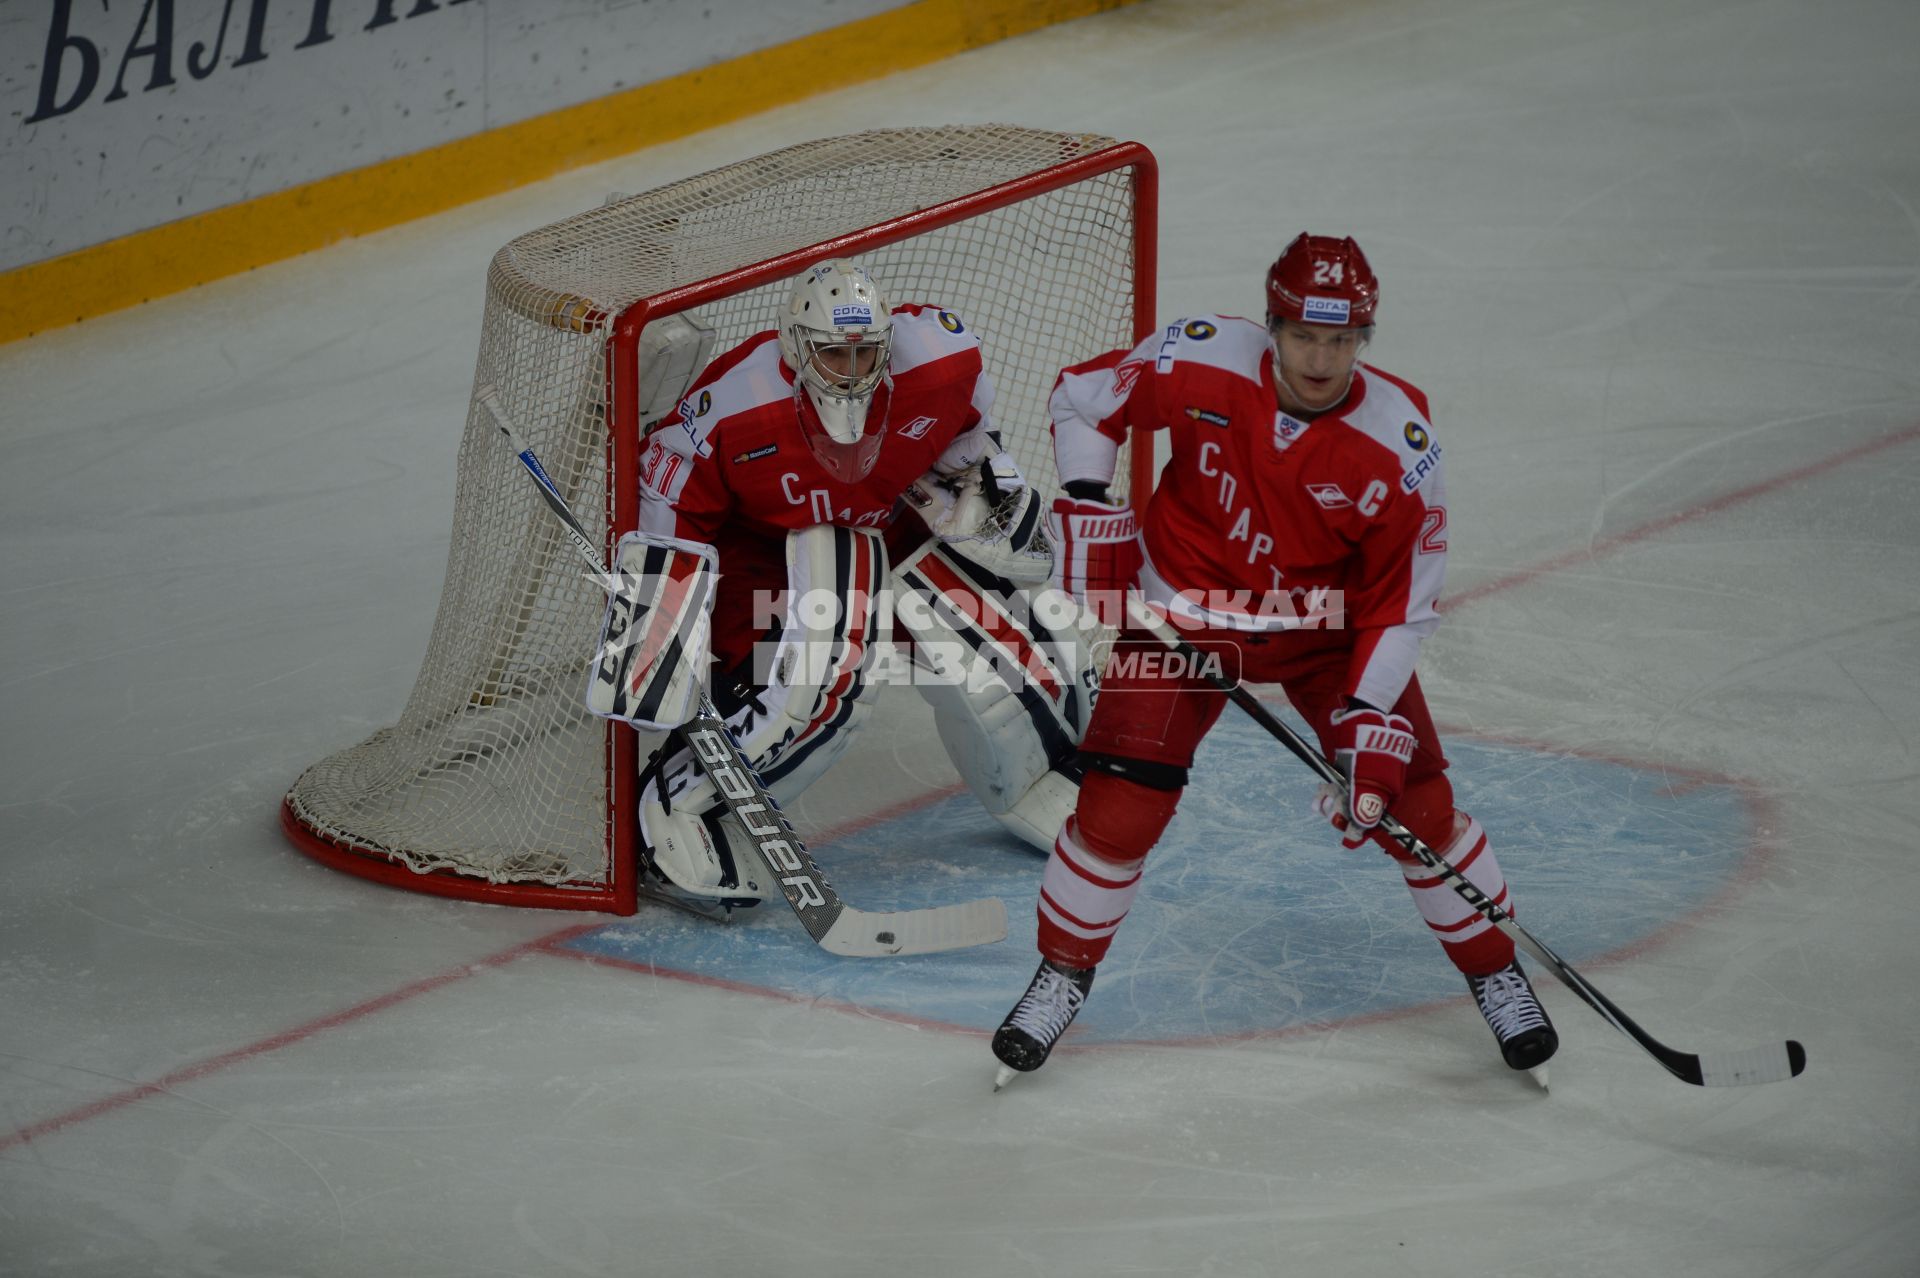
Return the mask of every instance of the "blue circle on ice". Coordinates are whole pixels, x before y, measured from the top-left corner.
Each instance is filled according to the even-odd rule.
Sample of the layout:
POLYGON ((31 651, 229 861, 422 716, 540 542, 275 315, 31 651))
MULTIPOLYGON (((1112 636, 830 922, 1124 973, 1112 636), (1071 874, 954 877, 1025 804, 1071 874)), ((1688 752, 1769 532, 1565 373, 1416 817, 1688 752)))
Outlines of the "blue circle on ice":
MULTIPOLYGON (((1345 850, 1312 809, 1313 779, 1258 727, 1229 712, 1206 742, 1177 816, 1148 862, 1142 888, 1074 1028, 1072 1042, 1192 1042, 1261 1036, 1391 1013, 1465 995, 1465 987, 1414 909, 1396 866, 1381 853, 1345 850)), ((577 951, 662 972, 936 1025, 990 1031, 1024 989, 1036 962, 1034 906, 1045 858, 999 828, 964 792, 816 845, 823 868, 848 901, 873 911, 927 907, 988 895, 1007 902, 1011 934, 1000 944, 947 954, 885 959, 840 959, 814 947, 783 904, 767 903, 721 926, 657 906, 568 942, 577 951)), ((1452 737, 1446 740, 1458 802, 1488 829, 1522 924, 1577 967, 1644 945, 1727 890, 1758 849, 1758 801, 1747 787, 1688 771, 1452 737)), ((1536 971, 1544 996, 1553 1003, 1552 981, 1536 971)))

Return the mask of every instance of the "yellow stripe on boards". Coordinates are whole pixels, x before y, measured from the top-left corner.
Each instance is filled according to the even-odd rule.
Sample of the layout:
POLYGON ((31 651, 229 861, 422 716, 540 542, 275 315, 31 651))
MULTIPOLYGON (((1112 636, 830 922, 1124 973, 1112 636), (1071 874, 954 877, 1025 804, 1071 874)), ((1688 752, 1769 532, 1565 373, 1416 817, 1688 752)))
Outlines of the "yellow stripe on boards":
POLYGON ((711 66, 421 151, 154 227, 0 274, 0 343, 97 316, 513 189, 564 171, 590 165, 812 96, 823 88, 817 69, 825 55, 852 42, 868 56, 833 61, 840 84, 856 83, 848 68, 863 65, 874 79, 1067 20, 1124 7, 1136 0, 921 0, 887 12, 711 66))

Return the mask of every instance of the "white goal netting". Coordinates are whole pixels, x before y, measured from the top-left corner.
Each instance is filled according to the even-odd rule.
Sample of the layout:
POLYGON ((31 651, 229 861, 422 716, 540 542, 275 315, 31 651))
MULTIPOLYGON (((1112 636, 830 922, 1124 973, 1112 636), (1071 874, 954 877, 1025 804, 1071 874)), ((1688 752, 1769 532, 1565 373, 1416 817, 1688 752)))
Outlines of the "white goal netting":
MULTIPOLYGON (((1137 208, 1146 151, 1105 138, 1000 126, 884 130, 802 144, 617 201, 514 239, 491 262, 475 386, 491 384, 563 493, 596 538, 632 517, 638 429, 632 362, 640 317, 691 308, 717 330, 716 354, 773 323, 790 276, 828 252, 858 258, 898 303, 933 302, 957 312, 982 339, 1004 440, 1042 492, 1056 485, 1045 403, 1060 367, 1135 342, 1150 259, 1151 208, 1137 208)), ((302 847, 351 853, 424 874, 435 870, 492 884, 549 884, 543 905, 574 889, 597 905, 618 874, 615 827, 626 820, 611 730, 582 709, 581 693, 605 601, 488 416, 476 403, 466 417, 446 578, 427 656, 397 724, 308 768, 286 797, 285 822, 302 847)))

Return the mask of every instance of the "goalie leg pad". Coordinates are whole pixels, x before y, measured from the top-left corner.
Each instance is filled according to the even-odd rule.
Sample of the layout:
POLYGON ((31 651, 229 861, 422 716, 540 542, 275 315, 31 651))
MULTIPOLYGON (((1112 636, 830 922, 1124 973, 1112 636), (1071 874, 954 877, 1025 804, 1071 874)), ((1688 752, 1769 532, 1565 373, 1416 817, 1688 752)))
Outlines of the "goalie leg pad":
POLYGON ((821 525, 788 534, 787 543, 789 589, 781 637, 773 652, 761 698, 768 712, 752 715, 740 739, 768 788, 783 804, 799 796, 843 754, 873 709, 872 677, 882 595, 889 570, 882 536, 869 530, 821 525))
MULTIPOLYGON (((755 652, 753 683, 760 685, 727 720, 744 754, 778 804, 792 803, 842 755, 872 712, 870 679, 881 589, 888 565, 880 536, 870 531, 822 525, 790 533, 787 540, 789 586, 781 635, 769 652, 755 652)), ((724 810, 716 789, 683 745, 661 764, 658 782, 648 784, 642 806, 642 826, 678 830, 664 821, 683 812, 702 818, 724 810)), ((715 879, 696 832, 681 840, 685 853, 663 855, 651 834, 646 838, 660 872, 690 891, 701 891, 715 879)), ((747 847, 747 835, 736 826, 715 855, 747 847)), ((755 866, 766 885, 778 883, 760 864, 755 866)))
MULTIPOLYGON (((941 742, 974 795, 1001 824, 1040 851, 1050 851, 1077 798, 1080 771, 1075 756, 1097 686, 1091 645, 1073 621, 1056 631, 1041 623, 1042 608, 1027 609, 993 586, 994 576, 945 545, 929 542, 903 561, 895 576, 898 617, 915 642, 915 684, 932 707, 941 742)), ((1053 602, 1072 620, 1081 615, 1062 597, 1053 602)))

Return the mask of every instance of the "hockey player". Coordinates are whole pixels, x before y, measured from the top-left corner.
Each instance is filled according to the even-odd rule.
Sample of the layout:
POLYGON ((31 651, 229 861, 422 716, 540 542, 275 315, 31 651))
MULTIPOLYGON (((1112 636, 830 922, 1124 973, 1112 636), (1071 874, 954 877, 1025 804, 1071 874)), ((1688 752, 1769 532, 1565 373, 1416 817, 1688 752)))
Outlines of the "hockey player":
MULTIPOLYGON (((1064 370, 1049 401, 1064 495, 1049 515, 1061 588, 1108 605, 1130 586, 1167 613, 1188 640, 1248 682, 1279 683, 1346 777, 1345 794, 1326 786, 1318 802, 1350 848, 1371 840, 1397 859, 1419 912, 1468 983, 1511 1068, 1535 1069, 1555 1053, 1558 1037, 1515 958, 1513 943, 1376 827, 1388 810, 1504 909, 1513 907, 1486 832, 1455 804, 1440 743, 1413 667, 1423 639, 1435 629, 1448 534, 1441 449, 1421 390, 1358 359, 1373 333, 1379 283, 1355 240, 1301 234, 1286 247, 1267 273, 1267 325, 1213 314, 1175 321, 1137 346, 1064 370), (1105 501, 1119 443, 1129 428, 1169 431, 1172 452, 1137 531, 1132 512, 1105 501)), ((1199 743, 1220 715, 1226 695, 1197 676, 1145 663, 1111 669, 1080 752, 1085 774, 1076 811, 1060 833, 1045 870, 1038 908, 1041 967, 991 1043, 1007 1077, 1039 1067, 1089 994, 1094 974, 1137 891, 1146 857, 1172 817, 1199 743)))
MULTIPOLYGON (((913 681, 932 704, 939 736, 966 782, 1002 824, 1045 852, 1073 806, 1077 785, 1076 744, 1090 712, 1091 690, 1078 633, 1055 636, 1016 605, 1018 590, 1045 586, 1049 570, 1038 503, 992 427, 993 391, 978 341, 957 315, 933 305, 891 306, 864 268, 840 258, 813 266, 793 282, 778 327, 754 335, 713 361, 648 437, 641 457, 641 536, 715 557, 719 583, 711 617, 711 697, 776 800, 791 801, 839 757, 872 709, 876 646, 894 638, 886 614, 893 612, 920 665, 913 681)), ((685 749, 663 749, 651 763, 641 809, 648 891, 711 916, 778 895, 778 887, 685 749)))

